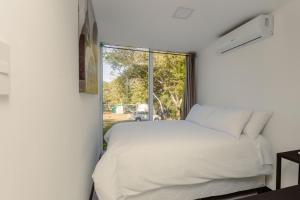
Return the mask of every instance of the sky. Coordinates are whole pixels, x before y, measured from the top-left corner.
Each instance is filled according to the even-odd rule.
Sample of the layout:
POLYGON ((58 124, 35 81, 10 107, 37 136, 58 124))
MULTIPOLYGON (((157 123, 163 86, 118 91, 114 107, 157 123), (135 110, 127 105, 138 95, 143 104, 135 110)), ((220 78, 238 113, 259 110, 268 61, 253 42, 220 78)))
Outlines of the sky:
POLYGON ((103 81, 106 82, 110 82, 116 77, 111 74, 112 70, 111 65, 105 62, 104 61, 103 68, 103 81))
MULTIPOLYGON (((105 82, 109 82, 113 81, 116 77, 117 76, 112 75, 113 69, 112 71, 112 66, 108 63, 106 61, 104 57, 103 58, 103 81, 105 82)), ((109 52, 113 49, 107 48, 103 48, 103 54, 107 53, 105 52, 109 52)))

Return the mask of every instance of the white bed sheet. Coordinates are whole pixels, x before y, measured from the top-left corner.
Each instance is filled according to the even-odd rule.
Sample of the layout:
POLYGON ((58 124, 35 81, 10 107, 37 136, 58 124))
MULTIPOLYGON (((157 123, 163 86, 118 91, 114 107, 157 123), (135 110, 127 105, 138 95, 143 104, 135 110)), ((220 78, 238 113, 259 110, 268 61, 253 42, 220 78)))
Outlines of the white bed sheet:
POLYGON ((93 175, 96 191, 101 200, 127 200, 133 196, 160 189, 178 185, 187 185, 187 186, 209 182, 215 180, 251 177, 270 174, 271 170, 272 158, 269 146, 262 136, 255 140, 244 135, 239 139, 233 137, 225 133, 205 128, 193 123, 185 121, 162 121, 159 122, 122 123, 114 126, 109 132, 106 139, 108 140, 108 149, 98 164, 93 175))

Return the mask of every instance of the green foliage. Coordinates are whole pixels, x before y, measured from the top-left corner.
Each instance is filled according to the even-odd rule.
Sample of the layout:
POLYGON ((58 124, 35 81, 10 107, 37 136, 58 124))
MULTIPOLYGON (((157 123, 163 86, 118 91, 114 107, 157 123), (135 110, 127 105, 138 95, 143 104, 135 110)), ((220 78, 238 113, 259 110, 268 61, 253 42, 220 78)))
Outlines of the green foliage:
POLYGON ((161 114, 165 118, 180 119, 180 114, 183 98, 184 87, 185 73, 185 56, 165 54, 154 54, 154 93, 157 98, 155 98, 155 104, 157 107, 160 105, 160 101, 164 106, 164 108, 160 108, 161 114))
MULTIPOLYGON (((116 49, 107 49, 104 54, 106 63, 110 64, 113 70, 113 74, 116 78, 109 83, 105 82, 104 85, 104 103, 113 105, 116 104, 130 104, 147 103, 148 99, 148 53, 136 51, 116 49)), ((154 106, 157 113, 165 119, 180 119, 180 114, 183 98, 185 74, 185 56, 167 54, 155 53, 153 54, 154 62, 154 69, 153 73, 154 87, 154 106)))

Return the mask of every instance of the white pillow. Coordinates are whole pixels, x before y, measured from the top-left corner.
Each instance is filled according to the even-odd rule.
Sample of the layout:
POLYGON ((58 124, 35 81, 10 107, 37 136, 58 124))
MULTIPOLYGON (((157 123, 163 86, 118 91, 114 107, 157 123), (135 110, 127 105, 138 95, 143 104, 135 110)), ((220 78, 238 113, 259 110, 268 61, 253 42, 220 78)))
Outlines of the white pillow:
POLYGON ((267 123, 270 119, 272 115, 272 112, 265 112, 259 111, 261 112, 254 112, 252 116, 246 126, 243 132, 247 135, 255 139, 256 138, 257 138, 259 134, 260 134, 267 123))
POLYGON ((247 110, 236 109, 218 108, 208 116, 208 118, 200 123, 202 126, 233 135, 235 137, 239 138, 244 128, 251 116, 252 112, 253 111, 247 110))
POLYGON ((186 118, 187 121, 193 122, 199 124, 204 123, 202 122, 206 121, 210 114, 216 110, 216 108, 212 106, 209 106, 196 104, 196 105, 193 106, 186 118))

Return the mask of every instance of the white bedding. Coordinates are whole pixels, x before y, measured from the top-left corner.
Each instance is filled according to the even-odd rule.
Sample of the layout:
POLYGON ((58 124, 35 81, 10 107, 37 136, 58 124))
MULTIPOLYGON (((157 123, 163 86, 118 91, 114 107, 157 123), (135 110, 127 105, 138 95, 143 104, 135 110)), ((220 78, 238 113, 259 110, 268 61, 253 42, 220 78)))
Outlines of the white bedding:
POLYGON ((153 190, 178 185, 189 185, 203 183, 213 180, 250 177, 269 174, 271 169, 272 159, 270 149, 267 143, 261 135, 255 140, 249 137, 243 135, 238 139, 224 133, 205 128, 193 123, 186 121, 161 121, 158 122, 121 123, 114 126, 108 133, 106 139, 109 142, 107 151, 97 165, 93 177, 97 194, 101 200, 125 200, 129 197, 153 190))
POLYGON ((164 188, 142 193, 142 194, 134 196, 128 198, 128 200, 191 200, 202 199, 207 197, 218 196, 228 194, 259 188, 265 186, 265 176, 254 177, 237 179, 229 179, 215 180, 204 183, 192 185, 177 186, 165 187, 164 188))

